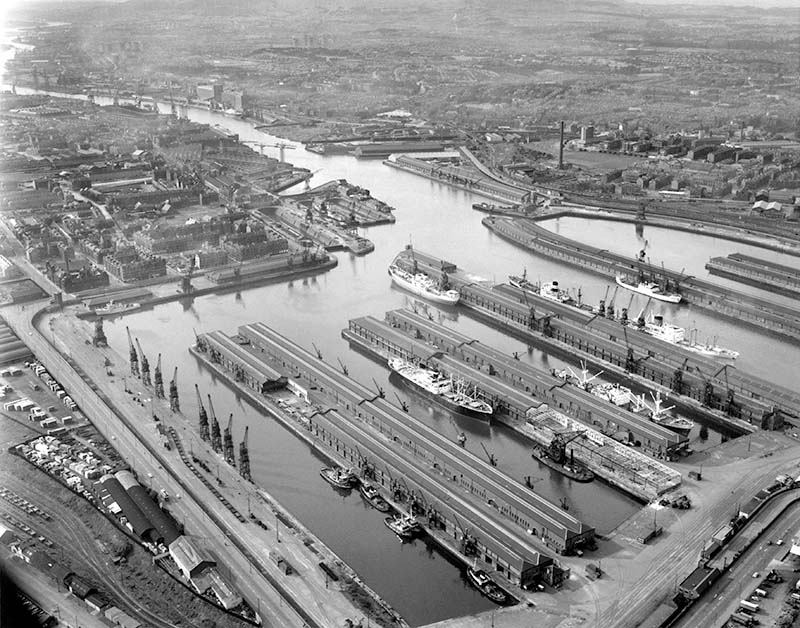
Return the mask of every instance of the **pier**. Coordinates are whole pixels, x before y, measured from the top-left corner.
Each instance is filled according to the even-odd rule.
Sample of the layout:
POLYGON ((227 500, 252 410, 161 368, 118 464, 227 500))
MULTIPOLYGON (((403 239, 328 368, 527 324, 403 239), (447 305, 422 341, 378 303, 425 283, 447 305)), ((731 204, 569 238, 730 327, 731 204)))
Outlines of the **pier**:
POLYGON ((547 446, 556 432, 581 431, 583 437, 572 442, 570 446, 576 459, 609 483, 646 502, 680 485, 680 474, 652 457, 673 458, 686 444, 687 439, 642 417, 604 402, 587 392, 566 384, 564 381, 409 311, 395 310, 387 313, 385 321, 366 317, 351 320, 342 334, 351 344, 385 364, 388 358, 397 356, 412 362, 423 362, 442 373, 461 381, 479 397, 492 404, 495 409, 494 418, 540 445, 547 446), (612 437, 617 436, 649 453, 645 455, 612 437))
MULTIPOLYGON (((791 339, 800 343, 800 311, 793 307, 786 306, 720 286, 694 277, 684 277, 681 273, 668 269, 648 268, 646 274, 658 283, 677 286, 684 300, 696 306, 791 339)), ((489 216, 483 219, 482 223, 495 233, 533 252, 561 262, 577 266, 584 270, 612 279, 618 274, 629 280, 637 277, 643 269, 635 259, 592 247, 558 235, 539 226, 530 220, 520 219, 508 219, 489 216)))
POLYGON ((327 457, 358 469, 394 497, 399 493, 417 515, 423 516, 433 538, 444 544, 448 550, 468 562, 477 557, 517 586, 528 586, 540 580, 554 585, 568 575, 543 549, 566 555, 594 546, 594 529, 543 498, 498 469, 383 399, 382 395, 363 386, 263 324, 242 325, 235 337, 216 332, 200 335, 192 352, 233 386, 244 388, 255 405, 280 418, 269 399, 270 392, 286 387, 308 403, 309 412, 291 428, 327 457))
POLYGON ((725 257, 717 257, 711 258, 705 267, 710 273, 743 283, 756 286, 768 291, 795 298, 800 298, 800 269, 783 265, 739 253, 735 253, 725 257))
POLYGON ((800 393, 740 371, 726 362, 711 359, 657 339, 587 310, 557 302, 506 284, 495 285, 474 282, 468 273, 458 269, 455 265, 414 249, 407 249, 400 255, 410 263, 416 261, 418 269, 436 278, 446 268, 451 285, 460 291, 459 306, 480 320, 574 362, 583 359, 592 366, 649 388, 656 384, 661 391, 674 393, 676 400, 686 402, 715 422, 721 422, 731 430, 746 433, 758 428, 772 428, 780 423, 782 413, 794 417, 800 416, 800 393))

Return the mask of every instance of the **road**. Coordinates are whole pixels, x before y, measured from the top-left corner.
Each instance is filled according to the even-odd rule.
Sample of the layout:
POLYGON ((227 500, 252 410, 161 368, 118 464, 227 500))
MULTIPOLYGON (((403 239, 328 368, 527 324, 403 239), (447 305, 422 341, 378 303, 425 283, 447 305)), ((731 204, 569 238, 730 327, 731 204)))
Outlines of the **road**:
MULTIPOLYGON (((732 568, 719 579, 691 609, 676 623, 674 628, 689 628, 697 626, 722 626, 730 615, 737 610, 739 600, 747 599, 771 567, 777 569, 785 566, 780 559, 788 553, 787 545, 766 544, 768 539, 785 538, 785 531, 792 527, 796 534, 800 529, 800 500, 794 502, 764 530, 764 534, 747 550, 743 552, 732 568), (757 572, 760 577, 755 579, 751 576, 757 572)), ((794 500, 798 500, 795 492, 794 500)))
MULTIPOLYGON (((100 431, 138 473, 142 482, 182 497, 171 502, 170 509, 185 526, 189 535, 203 538, 225 566, 223 573, 232 575, 235 586, 260 614, 265 623, 274 626, 302 626, 306 624, 325 626, 342 625, 346 619, 364 615, 337 591, 326 589, 324 575, 305 555, 309 552, 295 546, 303 545, 301 540, 285 534, 281 547, 283 552, 289 552, 298 565, 306 567, 292 577, 285 593, 293 597, 294 608, 300 608, 304 616, 300 616, 260 571, 265 569, 276 582, 285 578, 267 557, 275 542, 266 532, 249 523, 240 523, 218 499, 187 470, 176 451, 167 451, 162 448, 154 423, 138 402, 122 391, 122 381, 103 385, 103 393, 127 419, 128 427, 98 394, 31 323, 31 313, 37 309, 32 303, 25 307, 11 306, 4 309, 4 316, 75 400, 100 431), (248 559, 248 555, 256 558, 255 564, 248 559)), ((49 314, 40 321, 43 330, 72 361, 80 363, 93 381, 107 380, 103 359, 108 356, 118 372, 127 368, 126 361, 110 349, 99 350, 84 343, 84 338, 58 326, 54 332, 49 327, 49 314)), ((233 469, 220 465, 221 476, 228 487, 233 487, 244 496, 252 495, 255 503, 262 503, 253 486, 242 481, 233 469)), ((153 410, 166 421, 171 419, 179 433, 183 432, 185 418, 171 413, 162 400, 153 400, 153 410)), ((246 512, 245 497, 238 500, 239 511, 246 512)), ((198 452, 199 456, 215 457, 211 452, 198 452)), ((62 321, 72 317, 58 316, 58 321, 62 321)), ((236 502, 228 490, 225 496, 236 502)))

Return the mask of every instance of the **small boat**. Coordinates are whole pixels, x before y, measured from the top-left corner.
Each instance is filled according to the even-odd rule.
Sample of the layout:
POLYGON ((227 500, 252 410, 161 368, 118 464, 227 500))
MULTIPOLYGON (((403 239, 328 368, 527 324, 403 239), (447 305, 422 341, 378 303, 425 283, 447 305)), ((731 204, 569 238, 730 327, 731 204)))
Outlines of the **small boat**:
POLYGON ((552 281, 542 285, 539 290, 539 295, 543 297, 559 303, 568 304, 573 304, 574 302, 571 296, 567 292, 560 289, 557 281, 552 281))
POLYGON ((635 285, 624 281, 621 275, 617 274, 615 278, 617 284, 624 288, 643 295, 654 298, 654 299, 671 303, 680 303, 682 299, 681 295, 676 292, 664 292, 658 284, 654 282, 638 281, 635 285))
POLYGON ((475 569, 471 567, 467 569, 467 575, 470 581, 481 593, 494 602, 498 604, 505 604, 508 600, 508 595, 482 570, 475 569))
POLYGON ((376 486, 367 482, 363 482, 360 487, 360 494, 372 507, 381 512, 388 512, 391 508, 389 504, 380 494, 376 486))
POLYGON ((344 238, 344 247, 355 255, 364 255, 374 250, 376 245, 368 239, 360 236, 349 236, 344 238))
POLYGON ((421 526, 413 517, 407 514, 400 514, 384 518, 385 525, 397 535, 402 540, 407 540, 413 538, 417 533, 421 531, 421 526))
POLYGON ((438 283, 428 275, 421 272, 411 273, 399 267, 395 262, 389 266, 388 272, 395 284, 417 295, 437 303, 448 305, 456 305, 461 297, 457 290, 450 289, 446 272, 442 272, 441 279, 438 283))
POLYGON ((339 467, 328 467, 330 468, 325 468, 320 471, 320 476, 333 486, 340 489, 349 489, 359 482, 355 473, 349 470, 345 470, 339 467))
POLYGON ((537 285, 530 282, 527 278, 527 270, 524 268, 522 276, 510 275, 508 276, 509 282, 514 287, 531 292, 535 294, 539 294, 539 289, 537 285))

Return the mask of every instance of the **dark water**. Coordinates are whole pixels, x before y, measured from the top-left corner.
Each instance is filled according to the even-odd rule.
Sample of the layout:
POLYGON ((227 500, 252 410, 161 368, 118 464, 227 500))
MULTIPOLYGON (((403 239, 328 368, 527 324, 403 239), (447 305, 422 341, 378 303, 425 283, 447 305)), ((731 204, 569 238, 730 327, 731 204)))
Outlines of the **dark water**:
MULTIPOLYGON (((240 441, 244 426, 249 424, 252 476, 353 567, 414 626, 489 608, 490 604, 465 583, 458 568, 420 541, 402 546, 384 527, 381 514, 366 507, 356 493, 342 497, 317 476, 322 463, 308 448, 271 419, 262 416, 200 367, 187 350, 197 333, 219 329, 232 333, 239 324, 262 321, 311 351, 314 343, 329 363, 346 363, 351 377, 371 387, 382 386, 391 402, 396 394, 410 403, 411 413, 453 438, 462 430, 468 435, 467 447, 482 456, 481 443, 499 460, 499 467, 513 477, 534 476, 538 493, 556 502, 566 497, 571 513, 603 532, 613 529, 638 507, 633 501, 601 483, 578 484, 548 470, 531 459, 528 446, 518 436, 504 428, 454 420, 390 384, 387 368, 350 349, 339 334, 351 318, 367 315, 382 317, 386 310, 411 305, 410 296, 392 287, 385 268, 406 243, 446 258, 485 279, 501 281, 526 267, 531 278, 558 279, 564 287, 581 287, 585 301, 594 303, 606 293, 607 281, 527 253, 498 238, 481 226, 482 215, 470 207, 481 198, 392 169, 376 161, 358 161, 348 156, 324 157, 299 149, 285 152, 287 160, 315 171, 314 185, 339 177, 372 190, 372 195, 395 207, 396 224, 363 230, 376 244, 375 253, 359 258, 339 253, 339 267, 321 276, 224 295, 198 298, 191 303, 171 303, 107 324, 106 332, 113 347, 126 356, 125 325, 139 339, 152 364, 160 350, 167 375, 178 364, 182 410, 190 417, 197 416, 193 384, 212 394, 218 417, 234 413, 234 440, 240 441)), ((743 353, 737 365, 786 385, 790 384, 790 365, 797 365, 798 350, 690 308, 664 306, 663 313, 679 325, 696 328, 743 353)), ((651 258, 699 275, 708 256, 750 250, 742 245, 647 228, 651 258)), ((545 369, 562 366, 559 361, 453 311, 442 312, 431 306, 429 311, 440 322, 545 369)), ((636 252, 641 246, 633 225, 562 219, 550 227, 594 244, 605 242, 615 250, 636 252)), ((192 109, 192 119, 222 125, 249 139, 272 143, 274 139, 239 121, 192 109)), ((617 307, 627 306, 628 295, 617 295, 617 307)), ((779 256, 772 258, 789 264, 793 260, 779 256)), ((277 157, 277 148, 265 151, 277 157)), ((638 312, 635 299, 630 311, 638 312)))

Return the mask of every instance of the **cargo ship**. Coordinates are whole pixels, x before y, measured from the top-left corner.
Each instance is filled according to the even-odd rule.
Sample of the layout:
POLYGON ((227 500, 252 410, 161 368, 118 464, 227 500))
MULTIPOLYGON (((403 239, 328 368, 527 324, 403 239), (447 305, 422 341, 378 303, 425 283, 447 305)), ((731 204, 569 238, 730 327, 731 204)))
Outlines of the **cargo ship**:
POLYGON ((656 392, 655 396, 650 392, 653 403, 652 405, 646 401, 644 395, 638 396, 633 396, 631 400, 633 404, 632 410, 637 413, 649 415, 649 420, 659 425, 677 433, 683 436, 688 436, 695 424, 693 421, 681 416, 668 413, 675 406, 663 407, 660 392, 656 392))
POLYGON ((401 377, 404 382, 408 382, 415 390, 448 410, 462 415, 489 421, 493 413, 493 408, 490 404, 467 393, 462 384, 444 376, 436 370, 416 365, 400 358, 391 358, 388 362, 390 369, 401 377))
POLYGON ((425 273, 411 273, 404 270, 394 263, 389 266, 388 272, 394 283, 400 287, 422 297, 437 303, 448 305, 456 305, 461 297, 458 291, 449 288, 446 273, 442 272, 442 278, 438 283, 425 273))
POLYGON ((664 322, 663 317, 658 315, 651 315, 645 322, 642 331, 656 338, 705 356, 734 360, 739 357, 739 352, 716 345, 706 344, 700 343, 686 339, 686 333, 684 328, 668 323, 664 322))
POLYGON ((95 314, 102 316, 109 316, 133 312, 141 308, 141 304, 133 302, 122 303, 111 300, 106 304, 94 310, 95 314))
POLYGON ((621 275, 617 274, 615 277, 616 282, 619 286, 642 295, 658 300, 671 303, 680 303, 682 299, 681 295, 676 292, 664 292, 658 284, 654 282, 639 281, 635 284, 628 283, 624 281, 621 275))

